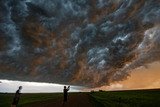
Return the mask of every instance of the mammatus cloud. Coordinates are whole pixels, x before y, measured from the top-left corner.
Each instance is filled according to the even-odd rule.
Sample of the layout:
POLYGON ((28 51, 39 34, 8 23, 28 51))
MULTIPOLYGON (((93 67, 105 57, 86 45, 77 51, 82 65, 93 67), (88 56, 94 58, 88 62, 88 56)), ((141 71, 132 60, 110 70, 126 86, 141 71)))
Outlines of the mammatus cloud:
POLYGON ((160 45, 159 46, 160 16, 160 8, 159 0, 82 0, 74 1, 76 0, 1 0, 0 3, 0 78, 5 79, 10 79, 34 81, 38 81, 75 84, 95 87, 96 86, 108 85, 113 82, 122 80, 127 78, 130 73, 130 70, 140 67, 155 61, 159 61, 160 45))

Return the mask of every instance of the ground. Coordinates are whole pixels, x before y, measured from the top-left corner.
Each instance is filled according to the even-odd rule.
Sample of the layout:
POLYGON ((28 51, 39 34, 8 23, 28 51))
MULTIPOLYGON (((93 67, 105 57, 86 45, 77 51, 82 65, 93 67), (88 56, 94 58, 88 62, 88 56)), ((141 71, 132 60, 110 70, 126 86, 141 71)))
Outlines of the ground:
POLYGON ((29 106, 23 106, 26 107, 93 107, 93 103, 92 105, 89 99, 89 95, 85 93, 73 93, 75 94, 71 94, 69 97, 68 102, 67 102, 63 104, 63 100, 61 97, 59 100, 55 101, 51 100, 39 102, 28 105, 29 106))
MULTIPOLYGON (((18 107, 160 107, 160 89, 155 89, 153 90, 141 90, 121 91, 105 91, 82 93, 81 92, 75 93, 69 93, 69 97, 68 102, 63 105, 63 94, 61 93, 55 93, 41 94, 43 93, 35 94, 22 94, 18 107)), ((2 93, 0 95, 0 107, 10 107, 14 94, 2 93)))

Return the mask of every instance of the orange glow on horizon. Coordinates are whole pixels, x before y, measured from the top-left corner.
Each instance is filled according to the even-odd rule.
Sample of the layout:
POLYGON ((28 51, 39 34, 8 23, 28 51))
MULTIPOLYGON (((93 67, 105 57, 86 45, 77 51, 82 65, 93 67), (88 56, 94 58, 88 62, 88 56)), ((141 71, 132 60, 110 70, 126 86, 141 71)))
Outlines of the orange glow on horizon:
POLYGON ((119 83, 124 85, 122 86, 126 86, 123 88, 132 89, 142 88, 145 89, 156 88, 160 88, 160 63, 156 62, 154 63, 153 63, 147 66, 149 67, 145 68, 143 67, 133 70, 130 77, 126 80, 119 83))
POLYGON ((146 67, 141 67, 134 70, 132 72, 130 75, 132 75, 126 80, 122 81, 113 83, 109 86, 104 86, 92 89, 84 89, 84 91, 95 90, 95 91, 100 90, 126 90, 143 89, 149 89, 160 88, 160 63, 158 62, 154 62, 156 63, 153 63, 149 65, 145 68, 146 67))

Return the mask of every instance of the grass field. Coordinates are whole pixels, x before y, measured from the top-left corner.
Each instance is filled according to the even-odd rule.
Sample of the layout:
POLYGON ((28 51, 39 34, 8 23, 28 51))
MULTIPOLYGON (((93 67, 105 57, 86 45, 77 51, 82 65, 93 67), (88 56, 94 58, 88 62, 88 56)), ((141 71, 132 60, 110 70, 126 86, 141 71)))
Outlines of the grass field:
MULTIPOLYGON (((58 99, 62 98, 63 94, 61 93, 39 93, 37 94, 23 94, 22 93, 21 98, 19 102, 19 107, 23 107, 24 105, 28 105, 33 103, 38 102, 50 100, 55 101, 58 99)), ((14 94, 6 94, 8 93, 2 94, 1 92, 0 97, 0 107, 9 107, 11 105, 13 97, 14 97, 14 94)))
MULTIPOLYGON (((90 102, 93 104, 93 107, 160 107, 160 90, 134 90, 130 91, 108 91, 85 93, 83 94, 89 95, 90 102)), ((63 94, 61 93, 50 93, 42 94, 38 93, 40 94, 22 94, 21 98, 19 102, 19 107, 22 107, 28 105, 32 105, 33 103, 45 101, 50 101, 55 102, 60 99, 63 99, 63 94)), ((0 107, 10 107, 14 94, 2 94, 1 92, 0 97, 0 107)), ((77 95, 76 96, 80 95, 81 93, 72 93, 68 94, 71 96, 75 96, 75 94, 77 95)), ((74 103, 76 103, 75 101, 74 103)))
POLYGON ((117 91, 113 92, 115 91, 109 92, 98 92, 92 93, 90 94, 93 102, 96 106, 97 107, 160 107, 160 90, 133 90, 131 91, 117 91))

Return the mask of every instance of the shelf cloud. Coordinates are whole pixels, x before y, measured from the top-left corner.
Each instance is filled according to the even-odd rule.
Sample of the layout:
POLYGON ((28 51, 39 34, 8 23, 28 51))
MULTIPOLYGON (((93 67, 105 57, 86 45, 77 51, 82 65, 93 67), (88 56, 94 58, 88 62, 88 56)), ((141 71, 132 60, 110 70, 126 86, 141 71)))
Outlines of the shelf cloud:
POLYGON ((160 5, 159 0, 84 0, 1 0, 0 3, 0 78, 2 79, 23 80, 28 81, 51 82, 57 83, 79 85, 93 87, 108 85, 113 82, 124 80, 129 76, 132 70, 141 66, 146 66, 150 63, 160 60, 160 5))

